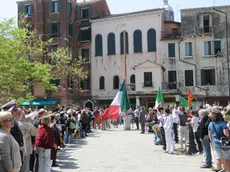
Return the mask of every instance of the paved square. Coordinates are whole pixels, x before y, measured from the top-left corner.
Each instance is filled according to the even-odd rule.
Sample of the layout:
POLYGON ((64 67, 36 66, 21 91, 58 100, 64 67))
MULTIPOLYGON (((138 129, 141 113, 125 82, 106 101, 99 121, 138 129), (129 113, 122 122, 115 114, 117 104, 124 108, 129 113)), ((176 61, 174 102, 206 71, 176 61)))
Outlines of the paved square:
POLYGON ((205 172, 211 170, 204 170, 199 168, 202 164, 203 156, 170 155, 163 153, 162 146, 155 146, 153 140, 153 134, 147 134, 141 135, 139 131, 124 131, 121 125, 119 129, 112 128, 106 131, 96 130, 86 139, 76 140, 76 144, 68 145, 65 150, 58 153, 59 165, 61 166, 52 169, 55 172, 114 172, 155 172, 159 171, 164 172, 205 172))

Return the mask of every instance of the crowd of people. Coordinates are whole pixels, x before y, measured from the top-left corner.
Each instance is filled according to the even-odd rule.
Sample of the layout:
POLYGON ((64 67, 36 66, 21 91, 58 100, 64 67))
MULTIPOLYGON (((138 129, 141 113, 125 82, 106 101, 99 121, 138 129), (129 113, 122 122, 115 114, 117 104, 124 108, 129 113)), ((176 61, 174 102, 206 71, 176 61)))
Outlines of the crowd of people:
POLYGON ((96 108, 93 112, 87 108, 82 109, 78 108, 73 109, 69 108, 65 110, 64 108, 56 109, 53 111, 48 111, 43 108, 37 111, 31 111, 31 110, 12 107, 12 108, 3 110, 0 113, 0 172, 50 172, 52 167, 58 166, 56 159, 58 150, 63 149, 65 145, 73 143, 74 138, 79 139, 88 137, 88 134, 92 132, 92 128, 105 130, 110 128, 110 120, 106 119, 102 124, 100 121, 100 117, 103 113, 103 108, 96 108))
MULTIPOLYGON (((88 134, 92 132, 91 128, 105 130, 109 129, 112 123, 115 128, 124 123, 122 112, 117 121, 112 121, 106 118, 101 124, 101 116, 104 112, 103 108, 95 108, 93 112, 87 108, 82 109, 78 108, 73 109, 69 108, 62 108, 49 111, 45 109, 41 109, 36 111, 14 107, 0 112, 0 172, 50 172, 52 167, 57 166, 57 150, 64 149, 65 145, 73 143, 73 140, 88 137, 88 134)), ((180 150, 187 152, 191 145, 191 138, 196 144, 195 149, 197 150, 194 155, 205 155, 205 160, 201 168, 210 168, 214 171, 221 172, 230 172, 230 153, 229 136, 230 138, 228 116, 230 116, 230 106, 224 109, 215 105, 211 106, 207 105, 204 107, 200 106, 193 110, 189 108, 168 106, 167 108, 149 108, 147 111, 143 106, 128 110, 128 115, 130 116, 131 128, 139 130, 139 124, 141 128, 141 134, 148 132, 154 132, 154 140, 156 145, 163 145, 163 149, 165 153, 174 154, 175 150, 175 143, 180 145, 180 150)))
POLYGON ((193 110, 189 108, 168 106, 167 108, 151 108, 147 111, 142 107, 138 107, 134 110, 130 110, 129 114, 131 118, 131 123, 132 127, 136 122, 136 129, 139 130, 139 122, 141 125, 141 133, 144 134, 147 126, 149 126, 149 132, 154 132, 155 136, 155 145, 163 145, 163 149, 165 153, 174 154, 175 148, 175 143, 178 143, 180 146, 180 150, 188 153, 190 148, 193 146, 192 143, 196 144, 194 147, 196 155, 204 155, 205 159, 204 163, 200 168, 209 168, 213 171, 222 172, 230 172, 230 137, 229 128, 230 106, 226 107, 225 109, 222 107, 206 105, 205 107, 200 106, 193 110))

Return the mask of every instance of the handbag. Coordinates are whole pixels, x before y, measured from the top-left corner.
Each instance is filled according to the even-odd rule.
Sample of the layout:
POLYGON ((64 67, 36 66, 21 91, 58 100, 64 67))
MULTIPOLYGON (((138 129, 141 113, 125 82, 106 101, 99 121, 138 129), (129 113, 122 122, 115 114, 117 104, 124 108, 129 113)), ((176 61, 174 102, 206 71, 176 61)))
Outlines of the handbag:
MULTIPOLYGON (((230 148, 230 141, 229 137, 223 136, 221 138, 220 136, 220 141, 222 150, 229 150, 230 148)), ((212 124, 213 128, 218 135, 220 135, 217 131, 213 123, 212 124)))

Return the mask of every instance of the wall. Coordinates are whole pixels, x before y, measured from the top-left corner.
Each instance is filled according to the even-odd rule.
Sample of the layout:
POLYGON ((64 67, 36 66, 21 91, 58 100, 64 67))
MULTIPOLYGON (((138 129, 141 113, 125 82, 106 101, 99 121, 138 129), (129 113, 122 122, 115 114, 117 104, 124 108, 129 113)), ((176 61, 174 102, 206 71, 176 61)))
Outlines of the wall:
POLYGON ((148 94, 150 90, 143 89, 142 85, 144 81, 143 80, 143 71, 152 71, 154 76, 153 78, 153 82, 156 82, 151 90, 152 91, 156 91, 161 84, 161 75, 162 71, 160 66, 153 63, 154 61, 159 64, 163 63, 159 57, 161 49, 159 43, 161 36, 162 11, 158 9, 158 11, 135 14, 131 15, 127 14, 123 16, 119 16, 109 17, 105 19, 97 20, 92 20, 92 33, 91 56, 91 60, 92 66, 91 70, 92 76, 92 95, 107 98, 113 98, 118 90, 113 90, 113 77, 117 74, 120 78, 120 84, 123 80, 124 76, 124 55, 120 55, 120 34, 123 29, 122 23, 125 22, 125 28, 128 33, 129 41, 129 54, 127 54, 127 82, 129 83, 130 77, 132 74, 136 74, 136 87, 137 91, 148 92, 148 94), (156 30, 157 44, 157 52, 147 53, 147 32, 150 28, 154 28, 156 30), (133 45, 133 34, 136 29, 140 29, 142 32, 142 45, 143 53, 138 53, 134 54, 133 45), (107 35, 111 32, 115 33, 116 51, 116 55, 110 56, 107 55, 107 35), (103 38, 103 57, 95 57, 95 37, 97 34, 101 34, 103 38), (99 80, 100 76, 105 76, 105 90, 99 90, 99 80), (133 70, 133 66, 137 65, 136 70, 133 70), (144 69, 142 65, 147 65, 144 69), (152 62, 146 61, 147 59, 152 62))

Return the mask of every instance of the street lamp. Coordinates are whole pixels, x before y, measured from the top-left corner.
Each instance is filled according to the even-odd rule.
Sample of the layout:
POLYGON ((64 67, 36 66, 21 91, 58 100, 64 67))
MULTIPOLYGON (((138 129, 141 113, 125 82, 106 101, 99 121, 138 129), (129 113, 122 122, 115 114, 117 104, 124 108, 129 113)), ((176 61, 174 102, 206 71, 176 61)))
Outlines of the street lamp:
POLYGON ((226 47, 227 55, 227 61, 228 75, 228 83, 229 97, 230 95, 230 73, 229 62, 229 58, 228 43, 228 17, 227 13, 221 10, 214 8, 213 9, 213 10, 220 13, 225 15, 225 21, 226 27, 225 25, 226 33, 226 45, 227 49, 226 47))

